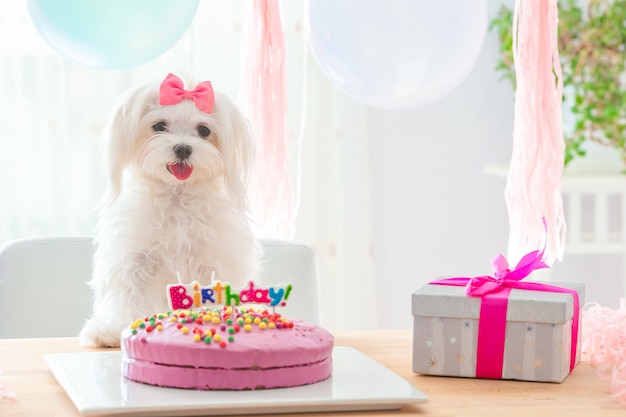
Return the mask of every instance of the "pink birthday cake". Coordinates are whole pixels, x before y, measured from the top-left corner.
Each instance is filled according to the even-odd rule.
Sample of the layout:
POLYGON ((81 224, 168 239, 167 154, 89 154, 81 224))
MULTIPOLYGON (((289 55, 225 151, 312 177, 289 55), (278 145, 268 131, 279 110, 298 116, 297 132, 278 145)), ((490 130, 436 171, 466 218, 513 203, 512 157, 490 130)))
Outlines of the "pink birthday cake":
MULTIPOLYGON (((289 320, 272 310, 236 306, 239 302, 213 308, 203 306, 197 296, 191 309, 177 309, 137 320, 122 331, 121 340, 123 376, 134 381, 159 386, 203 390, 248 390, 298 386, 319 382, 329 378, 332 373, 332 354, 334 338, 328 331, 316 325, 297 320, 289 320)), ((172 295, 180 295, 180 287, 176 294, 168 288, 172 295)))

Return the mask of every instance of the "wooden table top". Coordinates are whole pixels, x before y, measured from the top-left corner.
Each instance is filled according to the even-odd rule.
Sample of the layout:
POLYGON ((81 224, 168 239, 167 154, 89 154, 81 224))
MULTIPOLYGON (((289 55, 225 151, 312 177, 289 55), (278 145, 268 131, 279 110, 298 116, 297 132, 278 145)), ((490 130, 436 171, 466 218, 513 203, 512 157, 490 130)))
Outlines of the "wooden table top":
MULTIPOLYGON (((588 362, 581 362, 562 384, 424 376, 413 374, 411 369, 412 334, 410 330, 382 330, 378 331, 363 331, 335 332, 337 346, 350 346, 370 356, 402 377, 430 397, 427 403, 408 405, 397 411, 345 412, 335 414, 342 416, 365 415, 370 417, 415 414, 438 416, 514 417, 519 416, 527 417, 530 410, 534 417, 549 416, 585 417, 626 416, 626 409, 616 407, 616 403, 609 396, 607 383, 601 380, 588 362)), ((80 415, 63 389, 57 382, 43 358, 44 354, 91 351, 96 350, 80 347, 76 338, 53 338, 49 339, 0 339, 0 377, 11 391, 16 392, 16 399, 0 399, 0 416, 7 417, 39 416, 72 417, 80 415)), ((333 413, 306 414, 306 416, 333 416, 333 413)))

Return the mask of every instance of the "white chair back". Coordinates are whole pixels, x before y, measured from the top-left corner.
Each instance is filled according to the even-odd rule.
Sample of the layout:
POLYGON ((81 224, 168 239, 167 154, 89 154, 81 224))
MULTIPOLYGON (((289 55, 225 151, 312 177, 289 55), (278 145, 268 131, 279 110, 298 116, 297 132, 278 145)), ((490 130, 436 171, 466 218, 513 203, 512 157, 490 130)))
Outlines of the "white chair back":
POLYGON ((318 324, 319 318, 318 292, 314 254, 308 246, 287 241, 273 240, 262 240, 259 241, 263 249, 262 268, 259 280, 261 284, 276 285, 289 283, 293 285, 293 290, 289 297, 286 307, 276 309, 277 312, 290 318, 295 318, 318 324))
MULTIPOLYGON (((33 238, 10 241, 0 247, 0 338, 28 338, 77 336, 85 321, 91 313, 92 294, 87 282, 91 279, 93 250, 92 237, 84 236, 68 237, 67 236, 33 238)), ((292 283, 293 290, 289 297, 287 306, 276 311, 286 316, 317 323, 319 319, 314 255, 307 246, 286 241, 260 240, 263 250, 263 268, 258 284, 273 285, 292 283)))

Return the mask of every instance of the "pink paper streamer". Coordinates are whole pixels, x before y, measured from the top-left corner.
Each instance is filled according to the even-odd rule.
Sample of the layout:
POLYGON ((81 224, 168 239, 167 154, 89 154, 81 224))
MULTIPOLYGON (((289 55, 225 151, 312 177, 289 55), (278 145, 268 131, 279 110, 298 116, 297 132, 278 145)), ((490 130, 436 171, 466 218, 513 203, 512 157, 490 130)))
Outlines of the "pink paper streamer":
POLYGON ((620 406, 626 406, 626 298, 620 298, 620 308, 616 310, 607 307, 603 307, 596 303, 589 303, 583 314, 582 343, 582 357, 590 360, 592 365, 596 368, 599 376, 609 384, 609 392, 620 406))
MULTIPOLYGON (((8 389, 5 383, 0 379, 0 399, 5 398, 15 398, 16 394, 8 389)), ((1 369, 0 372, 1 374, 1 369)))
POLYGON ((290 239, 293 235, 295 218, 292 184, 289 167, 287 140, 286 106, 285 43, 278 0, 256 0, 247 2, 248 12, 247 33, 245 39, 247 44, 244 48, 242 90, 244 100, 248 107, 248 115, 257 140, 257 155, 249 186, 250 205, 257 235, 261 237, 290 239))
POLYGON ((562 130, 562 75, 557 45, 558 12, 556 0, 529 1, 525 0, 516 0, 513 21, 513 48, 517 85, 516 91, 513 139, 513 150, 505 193, 509 216, 509 227, 508 259, 515 261, 534 248, 541 246, 545 233, 541 219, 546 217, 548 228, 545 262, 550 265, 557 259, 562 259, 566 230, 561 192, 564 157, 564 142, 562 130))

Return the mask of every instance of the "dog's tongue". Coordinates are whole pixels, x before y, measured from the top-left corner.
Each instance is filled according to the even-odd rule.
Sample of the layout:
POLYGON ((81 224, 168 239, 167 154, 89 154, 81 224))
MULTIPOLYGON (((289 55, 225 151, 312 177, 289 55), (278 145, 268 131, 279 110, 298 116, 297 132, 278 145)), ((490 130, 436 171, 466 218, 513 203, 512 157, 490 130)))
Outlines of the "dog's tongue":
POLYGON ((193 168, 194 167, 181 163, 176 163, 178 164, 173 164, 169 165, 169 169, 172 174, 179 180, 186 180, 191 175, 193 168))

